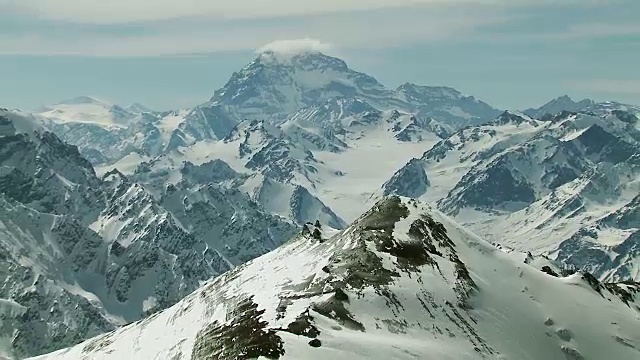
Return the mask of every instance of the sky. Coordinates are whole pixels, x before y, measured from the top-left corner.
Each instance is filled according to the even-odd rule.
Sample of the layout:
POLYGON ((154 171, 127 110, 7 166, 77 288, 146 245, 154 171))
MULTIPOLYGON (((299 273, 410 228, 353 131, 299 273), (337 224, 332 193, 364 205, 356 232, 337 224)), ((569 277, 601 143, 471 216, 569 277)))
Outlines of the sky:
POLYGON ((407 82, 425 85, 444 85, 453 87, 503 109, 522 109, 541 105, 554 97, 567 94, 575 99, 588 98, 640 104, 640 0, 632 0, 232 0, 0 0, 0 107, 28 110, 81 95, 93 96, 122 106, 137 102, 158 110, 165 110, 192 106, 207 101, 216 89, 222 87, 231 75, 256 57, 256 51, 268 44, 316 46, 327 54, 343 58, 352 69, 368 73, 391 88, 407 82))

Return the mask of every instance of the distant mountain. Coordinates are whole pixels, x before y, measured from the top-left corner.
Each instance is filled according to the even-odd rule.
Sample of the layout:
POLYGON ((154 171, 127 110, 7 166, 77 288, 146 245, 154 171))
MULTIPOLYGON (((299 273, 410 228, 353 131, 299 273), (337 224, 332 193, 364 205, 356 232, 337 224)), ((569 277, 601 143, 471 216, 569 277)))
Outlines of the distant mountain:
POLYGON ((106 127, 113 126, 127 126, 127 122, 133 119, 138 113, 134 111, 131 112, 124 108, 92 97, 84 96, 80 96, 75 98, 69 99, 56 104, 43 107, 39 109, 38 114, 59 123, 84 123, 101 125, 106 127))
MULTIPOLYGON (((123 107, 90 97, 82 96, 40 109, 36 115, 44 121, 45 125, 65 141, 78 146, 82 154, 96 165, 113 163, 135 152, 151 156, 157 156, 201 141, 220 140, 229 135, 236 125, 245 121, 263 121, 274 125, 303 119, 321 123, 330 118, 332 123, 328 130, 323 124, 323 131, 340 130, 335 128, 337 121, 353 115, 386 111, 396 111, 414 116, 418 126, 444 136, 452 130, 468 125, 481 123, 497 116, 500 112, 485 103, 447 87, 433 87, 405 84, 396 89, 387 88, 371 76, 351 69, 344 60, 316 52, 304 52, 287 56, 268 51, 261 54, 253 61, 232 75, 224 87, 215 91, 212 99, 191 109, 157 112, 137 103, 123 107)), ((308 138, 312 141, 321 141, 317 145, 335 147, 340 143, 326 135, 328 141, 308 138)), ((398 136, 410 137, 409 133, 398 136)))
POLYGON ((222 359, 317 359, 333 357, 343 359, 468 359, 489 358, 598 359, 602 358, 633 359, 638 355, 640 325, 638 321, 640 284, 634 283, 601 283, 588 273, 565 274, 542 262, 531 256, 522 257, 496 248, 472 234, 429 206, 404 198, 390 197, 382 200, 342 232, 309 223, 301 234, 276 250, 209 282, 174 306, 152 317, 119 330, 89 340, 73 348, 42 356, 37 359, 222 359))
POLYGON ((409 83, 406 83, 398 87, 397 91, 402 99, 411 105, 420 117, 425 117, 437 119, 438 121, 451 127, 458 128, 468 125, 475 125, 483 123, 497 117, 501 111, 496 109, 472 96, 465 95, 454 89, 449 87, 427 86, 421 86, 409 83))
POLYGON ((334 98, 356 99, 378 110, 396 110, 412 113, 419 113, 422 118, 434 118, 446 126, 458 127, 488 120, 498 115, 499 111, 473 97, 464 95, 452 88, 420 86, 408 83, 394 90, 387 88, 371 76, 350 69, 343 60, 315 52, 305 52, 292 56, 282 57, 272 52, 265 52, 240 71, 235 73, 224 87, 216 91, 210 103, 214 106, 221 106, 238 119, 263 120, 279 123, 292 114, 306 108, 312 108, 334 98))
POLYGON ((536 254, 548 255, 560 261, 592 272, 603 280, 640 279, 640 267, 636 264, 640 255, 635 244, 640 226, 635 200, 640 182, 640 120, 630 113, 614 110, 605 115, 563 112, 553 117, 537 120, 520 113, 506 112, 492 122, 462 129, 436 144, 419 158, 412 160, 383 185, 380 194, 395 194, 416 197, 437 203, 440 209, 452 215, 478 233, 493 241, 536 254))
POLYGON ((526 115, 536 118, 542 118, 546 116, 551 116, 556 115, 564 111, 573 112, 590 112, 600 116, 613 111, 622 111, 634 114, 640 113, 640 106, 624 104, 612 101, 600 102, 596 102, 590 99, 584 99, 576 102, 566 95, 565 95, 552 100, 539 108, 531 108, 524 111, 526 115))
POLYGON ((569 111, 573 112, 586 110, 587 109, 596 103, 590 99, 584 99, 580 101, 576 102, 568 96, 565 95, 554 99, 536 109, 532 108, 525 110, 524 113, 529 116, 536 118, 541 118, 546 115, 555 115, 560 113, 563 111, 569 111))

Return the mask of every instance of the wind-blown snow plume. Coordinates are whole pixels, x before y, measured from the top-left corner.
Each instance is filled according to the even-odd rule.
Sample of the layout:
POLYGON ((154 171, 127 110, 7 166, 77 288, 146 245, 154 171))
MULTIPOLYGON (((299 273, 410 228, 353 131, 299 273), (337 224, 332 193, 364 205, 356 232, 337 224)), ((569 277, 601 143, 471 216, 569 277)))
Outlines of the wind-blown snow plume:
POLYGON ((256 50, 256 53, 261 54, 266 52, 270 52, 280 56, 287 57, 295 56, 295 55, 303 53, 311 53, 326 52, 332 49, 332 45, 316 39, 308 38, 301 38, 303 39, 278 40, 271 42, 263 46, 256 50))

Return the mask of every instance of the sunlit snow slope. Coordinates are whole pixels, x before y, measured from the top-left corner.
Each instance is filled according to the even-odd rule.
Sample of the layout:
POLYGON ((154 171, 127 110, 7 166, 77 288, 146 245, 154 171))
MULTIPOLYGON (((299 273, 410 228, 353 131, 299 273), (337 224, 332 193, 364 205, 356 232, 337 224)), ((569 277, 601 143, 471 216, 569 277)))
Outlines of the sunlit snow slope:
POLYGON ((212 280, 174 306, 147 319, 85 342, 70 349, 39 357, 43 359, 431 359, 636 359, 640 356, 640 310, 634 298, 638 284, 601 284, 590 275, 578 273, 564 278, 549 275, 499 250, 463 229, 447 217, 427 206, 405 198, 386 197, 341 233, 308 224, 303 233, 278 249, 212 280))

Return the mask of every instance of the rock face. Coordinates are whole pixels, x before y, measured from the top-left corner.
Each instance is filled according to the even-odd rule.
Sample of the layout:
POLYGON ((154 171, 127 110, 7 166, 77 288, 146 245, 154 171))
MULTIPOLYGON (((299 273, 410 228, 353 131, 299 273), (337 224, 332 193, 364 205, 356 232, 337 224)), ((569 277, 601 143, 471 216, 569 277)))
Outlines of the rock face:
MULTIPOLYGON (((233 194, 218 190, 212 185, 176 195, 180 191, 168 189, 163 199, 157 200, 146 189, 115 170, 99 178, 90 163, 82 157, 77 148, 66 144, 38 124, 35 119, 4 111, 0 115, 0 251, 2 325, 0 329, 2 357, 21 358, 50 351, 76 343, 172 305, 199 287, 201 283, 278 246, 295 232, 295 227, 284 219, 270 214, 237 190, 233 194)), ((184 167, 185 176, 199 181, 204 173, 224 181, 237 175, 221 163, 214 162, 200 167, 184 167)))
POLYGON ((603 284, 588 274, 577 273, 565 278, 550 276, 534 266, 535 260, 519 261, 466 231, 432 208, 407 198, 389 197, 382 200, 342 232, 327 233, 314 225, 280 248, 209 282, 174 306, 143 321, 87 341, 75 347, 43 356, 37 359, 185 358, 190 359, 233 358, 311 359, 332 356, 356 359, 423 358, 431 357, 456 359, 537 357, 562 359, 568 354, 576 358, 600 358, 607 355, 622 359, 635 358, 639 344, 637 284, 603 284), (586 308, 575 311, 576 300, 586 308), (586 321, 584 309, 589 311, 591 319, 586 321))

